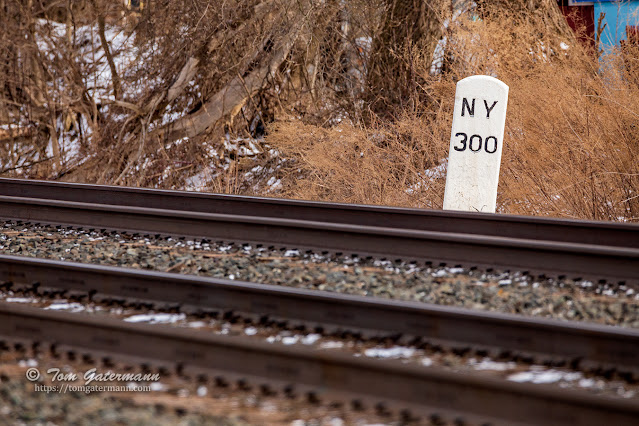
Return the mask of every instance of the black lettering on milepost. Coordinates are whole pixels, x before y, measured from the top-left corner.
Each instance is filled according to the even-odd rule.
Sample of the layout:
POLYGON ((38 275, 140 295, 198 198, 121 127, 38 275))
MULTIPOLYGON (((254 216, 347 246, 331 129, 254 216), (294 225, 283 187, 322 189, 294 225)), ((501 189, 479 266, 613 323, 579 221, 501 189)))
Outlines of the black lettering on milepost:
POLYGON ((482 137, 479 135, 472 135, 470 138, 469 147, 471 151, 476 152, 480 151, 482 147, 482 137), (476 149, 473 149, 473 142, 475 139, 478 140, 478 144, 476 149))
POLYGON ((495 101, 490 108, 489 106, 488 108, 488 104, 486 100, 484 100, 484 102, 487 114, 487 120, 489 117, 491 112, 494 108, 498 102, 499 101, 495 101))
POLYGON ((469 105, 467 98, 463 98, 462 105, 462 109, 461 116, 465 116, 465 110, 467 109, 470 116, 470 117, 474 117, 475 101, 474 97, 472 100, 472 105, 473 106, 469 105))

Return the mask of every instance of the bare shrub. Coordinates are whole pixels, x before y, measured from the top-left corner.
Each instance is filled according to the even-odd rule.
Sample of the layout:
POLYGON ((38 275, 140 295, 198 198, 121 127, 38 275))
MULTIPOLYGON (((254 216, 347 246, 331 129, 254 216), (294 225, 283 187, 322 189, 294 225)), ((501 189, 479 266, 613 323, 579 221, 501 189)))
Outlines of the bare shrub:
MULTIPOLYGON (((176 151, 198 153, 198 146, 215 150, 225 138, 253 137, 276 116, 299 115, 310 122, 323 123, 340 114, 356 115, 361 106, 358 101, 363 85, 367 39, 383 11, 382 1, 351 0, 346 3, 336 0, 247 0, 220 2, 210 0, 151 2, 141 11, 126 10, 124 3, 96 0, 76 2, 7 0, 1 3, 6 12, 0 17, 5 29, 0 55, 4 73, 0 77, 0 122, 10 155, 19 137, 26 138, 23 152, 12 157, 5 172, 32 177, 68 178, 109 183, 166 185, 168 180, 156 180, 158 168, 178 170, 165 161, 170 149, 178 141, 195 147, 176 151)), ((190 161, 195 169, 206 166, 206 160, 176 158, 180 161, 190 161)))

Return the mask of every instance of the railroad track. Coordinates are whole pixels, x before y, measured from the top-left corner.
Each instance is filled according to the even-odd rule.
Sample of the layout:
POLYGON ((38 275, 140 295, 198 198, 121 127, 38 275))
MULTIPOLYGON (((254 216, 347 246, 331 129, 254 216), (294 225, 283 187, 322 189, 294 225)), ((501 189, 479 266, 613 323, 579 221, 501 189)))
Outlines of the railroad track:
POLYGON ((490 236, 623 247, 639 248, 639 226, 608 222, 583 221, 534 217, 417 209, 318 202, 164 190, 30 180, 0 178, 0 195, 5 196, 146 208, 177 211, 212 213, 235 216, 262 217, 392 228, 490 236))
POLYGON ((599 369, 626 375, 639 375, 639 330, 594 324, 543 319, 418 303, 389 300, 194 276, 12 256, 0 255, 0 279, 15 289, 44 295, 61 293, 77 298, 86 297, 95 300, 176 310, 184 312, 213 313, 223 317, 241 316, 256 323, 265 322, 285 323, 290 329, 302 326, 309 330, 356 333, 418 344, 422 341, 461 351, 510 352, 512 356, 539 360, 561 360, 574 367, 599 369))
MULTIPOLYGON (((580 276, 637 286, 639 275, 639 226, 476 214, 436 212, 207 195, 0 179, 0 218, 90 228, 173 235, 309 249, 481 267, 515 269, 574 277, 580 276)), ((629 329, 538 319, 413 303, 381 300, 182 275, 0 255, 0 279, 9 287, 44 294, 64 293, 72 296, 173 308, 188 311, 213 312, 283 322, 293 326, 330 329, 432 343, 462 350, 506 351, 516 356, 560 360, 579 368, 599 368, 635 379, 639 370, 639 331, 629 329)), ((217 374, 228 374, 257 383, 292 383, 315 392, 366 398, 419 412, 442 413, 483 421, 598 424, 613 413, 616 424, 632 424, 639 412, 637 401, 602 398, 575 391, 506 382, 391 363, 328 355, 249 343, 256 355, 247 355, 248 346, 220 337, 192 334, 147 326, 132 326, 109 320, 101 332, 95 319, 2 305, 0 328, 3 338, 53 343, 75 350, 145 358, 217 374), (114 340, 87 337, 93 333, 121 336, 114 340), (299 365, 295 374, 286 371, 285 365, 299 365), (157 344, 165 350, 148 351, 157 344), (179 355, 186 346, 195 348, 179 355), (220 358, 207 355, 219 351, 220 358)))
POLYGON ((304 393, 313 401, 352 401, 359 407, 373 406, 385 411, 399 411, 405 419, 422 415, 470 423, 493 422, 513 424, 564 424, 597 425, 608 423, 617 425, 636 424, 639 406, 635 401, 591 395, 544 385, 529 385, 429 368, 406 365, 398 361, 380 361, 355 358, 345 354, 322 353, 304 348, 279 346, 238 338, 228 338, 174 328, 124 323, 120 321, 83 315, 54 312, 0 303, 0 335, 11 336, 11 342, 27 342, 41 350, 50 350, 55 353, 70 352, 76 357, 99 359, 116 356, 149 361, 160 367, 171 367, 182 375, 198 375, 202 381, 240 382, 242 386, 281 392, 290 395, 304 393))
POLYGON ((526 218, 511 216, 463 213, 422 212, 414 210, 328 204, 222 196, 212 196, 149 190, 124 189, 73 184, 59 184, 0 179, 0 219, 60 224, 76 227, 123 230, 134 233, 172 235, 333 253, 354 254, 379 258, 474 268, 515 270, 527 273, 574 279, 588 279, 639 288, 639 225, 526 218))

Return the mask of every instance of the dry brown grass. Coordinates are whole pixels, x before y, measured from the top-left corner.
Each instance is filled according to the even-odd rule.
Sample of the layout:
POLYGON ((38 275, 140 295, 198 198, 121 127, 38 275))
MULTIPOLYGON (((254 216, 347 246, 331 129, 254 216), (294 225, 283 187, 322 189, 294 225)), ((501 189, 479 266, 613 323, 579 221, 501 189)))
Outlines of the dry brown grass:
POLYGON ((294 123, 280 123, 273 134, 269 139, 270 143, 276 146, 288 157, 297 158, 296 162, 290 165, 285 176, 284 195, 296 198, 325 199, 342 202, 402 205, 413 203, 410 197, 402 190, 412 184, 415 176, 424 166, 424 157, 420 151, 421 144, 412 147, 401 143, 398 139, 386 131, 358 129, 348 125, 343 125, 328 129, 294 123))
POLYGON ((428 75, 430 64, 426 62, 417 65, 425 84, 422 88, 425 95, 416 109, 394 122, 373 125, 366 129, 344 126, 328 129, 281 122, 266 140, 296 160, 288 179, 284 180, 283 194, 291 197, 351 202, 442 208, 444 179, 430 179, 423 174, 447 156, 456 80, 475 74, 493 74, 510 86, 510 91, 497 210, 504 213, 557 216, 603 220, 639 221, 639 80, 636 48, 602 60, 609 65, 600 67, 596 57, 576 42, 551 32, 542 20, 495 10, 483 20, 460 19, 451 29, 453 42, 449 44, 448 72, 435 78, 428 75), (561 47, 562 42, 570 45, 567 50, 561 47))

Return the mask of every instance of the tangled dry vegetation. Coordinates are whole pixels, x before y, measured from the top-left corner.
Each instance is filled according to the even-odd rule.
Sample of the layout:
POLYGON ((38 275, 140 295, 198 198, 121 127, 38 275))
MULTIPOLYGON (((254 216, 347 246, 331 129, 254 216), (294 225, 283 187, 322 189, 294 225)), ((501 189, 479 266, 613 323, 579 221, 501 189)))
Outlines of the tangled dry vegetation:
POLYGON ((143 2, 141 11, 107 0, 76 1, 0 0, 0 25, 0 129, 1 175, 325 200, 441 208, 456 81, 472 74, 489 74, 511 86, 498 199, 499 212, 639 222, 639 49, 630 45, 605 58, 577 40, 552 0, 469 1, 459 0, 242 0, 231 2, 184 0, 143 2))

